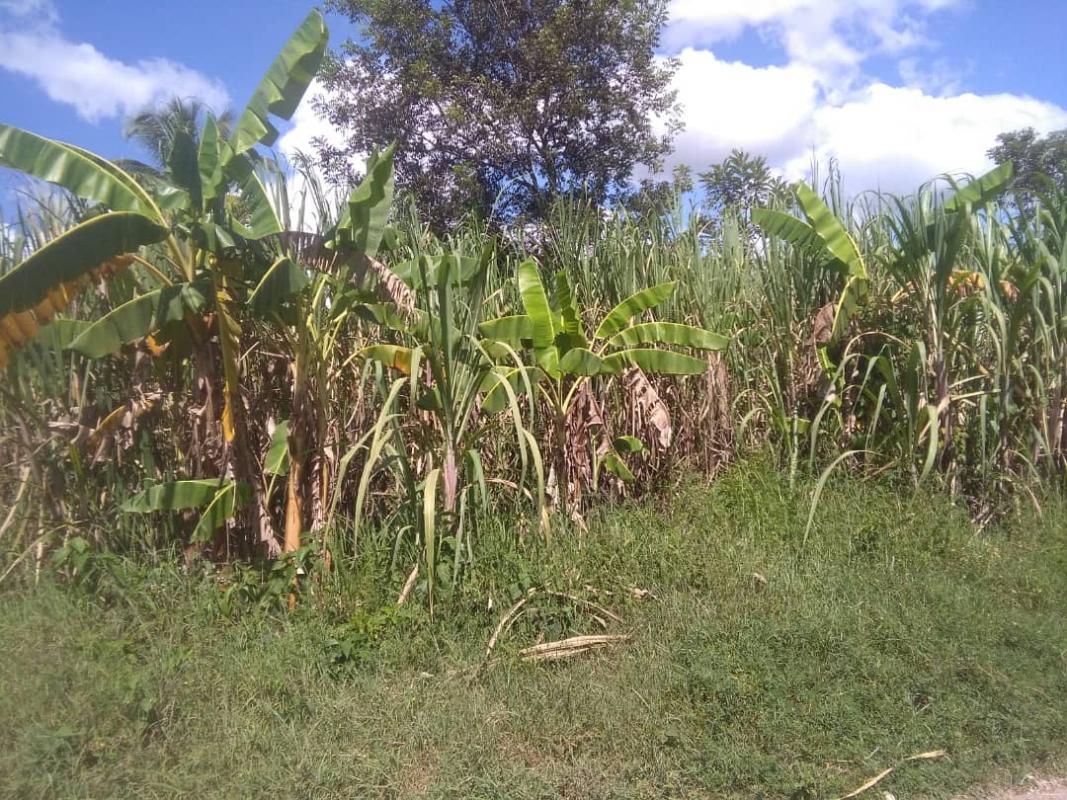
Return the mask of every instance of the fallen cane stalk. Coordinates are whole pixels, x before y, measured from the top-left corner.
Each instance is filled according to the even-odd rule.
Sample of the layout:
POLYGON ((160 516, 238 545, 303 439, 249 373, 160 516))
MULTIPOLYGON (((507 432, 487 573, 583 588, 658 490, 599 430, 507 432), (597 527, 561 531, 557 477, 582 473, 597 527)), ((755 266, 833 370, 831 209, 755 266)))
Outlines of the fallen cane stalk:
MULTIPOLYGON (((481 673, 490 662, 490 657, 500 638, 516 621, 529 601, 538 594, 564 599, 594 612, 593 617, 603 628, 607 625, 599 615, 620 623, 623 622, 622 618, 597 604, 569 594, 548 590, 538 590, 532 588, 503 615, 489 640, 483 660, 476 671, 474 677, 481 673)), ((580 636, 565 640, 535 645, 520 652, 520 657, 527 661, 557 660, 580 654, 596 647, 600 647, 631 638, 623 635, 601 635, 599 636, 580 636)))
POLYGON ((521 659, 528 662, 555 661, 575 657, 594 650, 625 642, 631 639, 630 635, 621 634, 619 635, 588 635, 571 637, 567 639, 539 644, 524 649, 518 652, 521 659))
POLYGON ((875 776, 853 791, 837 799, 838 800, 849 800, 865 792, 880 782, 902 765, 908 762, 922 760, 928 760, 940 758, 947 755, 947 751, 941 749, 920 753, 906 758, 898 764, 887 769, 875 776))
POLYGON ((419 573, 419 566, 416 562, 416 564, 406 580, 396 604, 399 606, 405 604, 409 597, 416 583, 419 573))

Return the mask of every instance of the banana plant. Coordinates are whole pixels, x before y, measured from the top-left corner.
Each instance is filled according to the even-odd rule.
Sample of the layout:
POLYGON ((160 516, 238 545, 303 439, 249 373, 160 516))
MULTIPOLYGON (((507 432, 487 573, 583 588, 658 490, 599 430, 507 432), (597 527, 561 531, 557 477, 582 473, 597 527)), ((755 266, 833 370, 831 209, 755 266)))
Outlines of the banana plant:
MULTIPOLYGON (((330 388, 331 364, 348 357, 338 340, 349 319, 385 307, 362 300, 363 294, 351 286, 354 271, 371 267, 383 284, 400 282, 377 258, 386 233, 394 193, 393 146, 369 158, 365 178, 352 193, 337 221, 318 220, 327 229, 321 234, 286 234, 275 238, 279 255, 249 297, 250 305, 284 330, 292 356, 292 411, 286 427, 287 447, 283 466, 287 479, 283 549, 287 553, 301 549, 303 531, 322 524, 325 501, 312 513, 308 513, 308 496, 314 487, 321 499, 326 493, 321 474, 309 475, 311 452, 322 449, 330 388), (314 269, 324 258, 332 264, 332 269, 314 269), (293 314, 284 313, 291 306, 293 314)), ((404 306, 404 298, 393 294, 394 307, 404 306)))
MULTIPOLYGON (((520 466, 517 488, 522 491, 531 472, 534 476, 535 515, 544 522, 544 477, 540 453, 522 414, 519 398, 534 399, 532 385, 511 382, 512 371, 495 363, 478 331, 479 315, 484 304, 486 276, 496 252, 491 243, 476 257, 450 253, 434 256, 422 255, 398 265, 395 273, 417 298, 418 305, 407 319, 374 308, 375 318, 383 328, 394 329, 413 344, 378 344, 363 349, 359 355, 405 374, 406 393, 398 394, 383 386, 390 433, 377 453, 396 467, 416 541, 421 550, 426 590, 432 608, 435 587, 443 580, 457 581, 463 566, 473 560, 473 530, 489 499, 485 465, 491 430, 504 427, 511 450, 500 453, 508 464, 516 453, 520 466), (451 552, 451 562, 444 560, 447 545, 451 552)), ((356 512, 361 512, 370 475, 378 467, 377 458, 366 460, 356 512)))
MULTIPOLYGON (((263 161, 255 147, 272 145, 279 134, 271 118, 290 119, 321 63, 329 35, 321 14, 313 10, 290 38, 258 86, 228 138, 222 136, 214 118, 209 115, 197 141, 185 132, 176 137, 163 175, 133 177, 115 163, 73 145, 47 139, 7 125, 0 125, 0 164, 56 184, 102 208, 105 217, 120 213, 139 214, 152 224, 170 232, 151 258, 133 258, 152 288, 92 323, 70 346, 87 357, 101 357, 154 333, 165 343, 175 335, 192 338, 197 367, 206 386, 213 384, 213 360, 204 352, 210 335, 217 335, 222 367, 223 405, 219 421, 231 466, 240 480, 252 483, 253 467, 240 392, 240 300, 267 281, 275 298, 281 286, 298 292, 307 286, 298 267, 290 261, 266 263, 261 240, 283 230, 263 180, 263 161), (209 329, 203 311, 213 310, 213 330, 209 329)), ((278 550, 265 513, 258 513, 259 541, 272 554, 278 550)), ((208 405, 208 424, 213 424, 214 410, 208 405)))
MULTIPOLYGON (((835 306, 830 333, 827 344, 834 344, 841 338, 857 309, 866 300, 869 291, 870 279, 863 257, 854 240, 842 223, 813 189, 803 183, 798 183, 794 189, 804 219, 773 208, 755 208, 752 213, 752 221, 768 234, 785 240, 812 253, 843 278, 843 288, 835 306)), ((825 356, 825 345, 821 349, 821 354, 825 356)))
POLYGON ((6 367, 11 353, 36 336, 38 330, 64 311, 80 290, 94 281, 104 280, 132 264, 140 247, 160 242, 167 234, 167 230, 147 217, 133 212, 122 212, 92 218, 46 244, 0 278, 0 369, 6 367))
MULTIPOLYGON (((553 472, 564 505, 570 492, 568 461, 574 448, 568 441, 567 427, 576 408, 583 404, 587 421, 576 423, 582 430, 602 426, 594 421, 601 416, 587 387, 593 378, 611 378, 635 369, 651 375, 699 375, 707 371, 707 361, 663 346, 703 351, 720 351, 728 345, 727 337, 687 324, 654 321, 638 322, 641 316, 673 296, 677 282, 659 284, 634 293, 611 310, 588 335, 572 286, 565 271, 556 272, 552 305, 536 262, 528 259, 517 268, 517 284, 525 313, 489 320, 478 327, 485 338, 531 355, 532 364, 512 370, 509 379, 530 373, 551 414, 550 447, 554 459, 553 472)), ((596 448, 594 475, 601 464, 623 481, 634 479, 624 455, 641 451, 643 445, 632 437, 603 440, 596 448)))

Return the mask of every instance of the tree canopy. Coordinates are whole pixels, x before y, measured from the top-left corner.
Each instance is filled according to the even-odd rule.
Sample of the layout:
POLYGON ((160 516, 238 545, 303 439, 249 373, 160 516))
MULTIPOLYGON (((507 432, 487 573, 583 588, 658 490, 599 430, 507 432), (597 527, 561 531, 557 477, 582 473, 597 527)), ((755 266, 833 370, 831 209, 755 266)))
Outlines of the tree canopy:
POLYGON ((1063 192, 1067 192, 1067 129, 1056 131, 1042 137, 1032 127, 1020 130, 1002 133, 997 138, 997 145, 987 151, 987 155, 999 165, 1011 160, 1014 165, 1015 178, 1013 183, 1014 189, 1033 194, 1042 194, 1054 189, 1063 192))
POLYGON ((635 165, 658 166, 678 128, 678 111, 670 84, 676 63, 655 54, 666 17, 666 0, 445 0, 328 0, 327 7, 346 14, 361 33, 327 58, 322 77, 327 93, 317 101, 317 111, 345 135, 343 147, 317 142, 323 168, 334 181, 349 181, 353 158, 395 141, 397 186, 412 196, 430 221, 441 225, 470 210, 501 219, 542 213, 557 197, 580 193, 599 203, 625 193, 635 165))
POLYGON ((746 212, 752 208, 767 206, 789 194, 789 187, 785 181, 771 173, 765 157, 752 155, 740 149, 734 149, 723 161, 713 165, 699 176, 701 185, 705 192, 707 204, 713 212, 720 213, 727 210, 746 212))

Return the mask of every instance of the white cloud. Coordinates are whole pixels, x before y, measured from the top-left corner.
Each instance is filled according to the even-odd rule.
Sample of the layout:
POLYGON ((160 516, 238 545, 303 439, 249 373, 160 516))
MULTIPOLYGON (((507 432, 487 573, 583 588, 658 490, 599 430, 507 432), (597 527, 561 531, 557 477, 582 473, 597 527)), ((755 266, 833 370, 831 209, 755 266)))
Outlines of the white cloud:
POLYGON ((783 67, 756 68, 740 62, 724 62, 707 50, 686 49, 679 56, 680 65, 674 84, 684 110, 685 130, 675 141, 676 155, 674 163, 683 161, 701 169, 722 158, 735 146, 764 155, 773 161, 792 155, 793 142, 806 138, 811 119, 811 112, 818 102, 820 91, 818 73, 806 65, 794 64, 783 67))
POLYGON ((751 26, 779 41, 791 60, 819 66, 825 69, 854 68, 873 53, 896 53, 925 42, 922 16, 959 4, 960 0, 673 0, 670 9, 671 20, 664 38, 668 47, 680 49, 689 43, 707 46, 735 37, 751 26))
MULTIPOLYGON (((317 151, 314 140, 321 139, 335 146, 343 145, 344 139, 340 132, 327 121, 319 117, 314 110, 313 101, 326 93, 318 79, 312 82, 292 118, 288 129, 279 138, 274 148, 291 162, 298 153, 315 158, 317 151)), ((319 225, 319 214, 312 199, 313 193, 304 174, 293 168, 287 177, 287 184, 290 203, 290 218, 293 225, 305 230, 316 230, 319 225)), ((326 186, 327 201, 331 206, 340 207, 347 193, 340 187, 326 186)), ((362 167, 365 158, 352 158, 352 164, 362 167)))
POLYGON ((72 106, 78 115, 91 122, 128 115, 175 97, 196 97, 218 112, 225 109, 231 101, 222 83, 185 66, 166 59, 157 58, 128 63, 106 56, 89 43, 71 41, 57 29, 58 15, 50 0, 0 0, 0 68, 22 75, 38 83, 51 100, 72 106))
MULTIPOLYGON (((895 192, 911 191, 924 181, 944 172, 981 173, 993 166, 986 154, 1000 132, 1029 127, 1045 132, 1067 126, 1067 111, 1052 104, 1012 94, 932 96, 917 88, 901 88, 875 82, 841 105, 826 105, 815 109, 812 115, 811 142, 821 160, 836 156, 842 166, 847 184, 855 188, 881 188, 895 192)), ((785 173, 792 178, 803 178, 810 163, 810 153, 799 154, 785 163, 785 173)))
POLYGON ((42 25, 53 25, 58 22, 58 13, 52 0, 0 0, 0 11, 20 19, 29 21, 33 24, 42 25))
POLYGON ((312 105, 315 98, 323 95, 324 90, 320 81, 316 79, 311 84, 291 120, 291 127, 279 138, 276 148, 285 155, 292 156, 298 151, 313 156, 316 151, 313 140, 322 139, 328 143, 337 146, 343 145, 344 139, 340 132, 330 123, 317 115, 312 105))
POLYGON ((960 93, 964 72, 944 57, 921 60, 907 52, 934 46, 925 37, 930 14, 956 4, 954 0, 674 0, 667 41, 678 49, 679 67, 675 80, 687 130, 676 139, 676 150, 667 167, 682 163, 702 171, 737 147, 763 156, 789 179, 805 178, 814 156, 821 161, 837 158, 849 189, 879 188, 896 192, 911 191, 924 181, 944 172, 980 173, 991 166, 985 154, 1000 132, 1031 126, 1041 132, 1067 127, 1067 111, 1057 105, 1021 95, 960 93), (784 65, 760 67, 722 60, 709 48, 752 27, 777 44, 788 58, 784 65), (863 75, 863 63, 874 54, 895 54, 903 87, 863 75))

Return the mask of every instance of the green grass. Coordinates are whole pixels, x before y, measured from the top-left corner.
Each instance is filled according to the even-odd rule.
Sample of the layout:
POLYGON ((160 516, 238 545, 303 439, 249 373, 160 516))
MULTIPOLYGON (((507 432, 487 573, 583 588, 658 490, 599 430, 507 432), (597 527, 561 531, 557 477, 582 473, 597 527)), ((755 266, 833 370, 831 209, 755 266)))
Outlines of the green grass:
POLYGON ((813 533, 802 548, 809 488, 793 493, 773 470, 755 462, 736 467, 713 487, 682 486, 668 503, 605 512, 582 537, 568 533, 516 555, 502 530, 482 533, 477 571, 454 596, 439 598, 433 622, 418 607, 397 613, 365 605, 396 589, 366 586, 346 594, 343 613, 309 601, 294 616, 250 611, 231 618, 220 615, 213 582, 165 568, 129 567, 137 589, 94 596, 52 583, 5 593, 0 621, 0 795, 7 797, 329 797, 582 798, 675 797, 837 797, 911 754, 944 747, 947 758, 904 765, 870 793, 943 797, 983 780, 1004 780, 1062 765, 1067 751, 1067 505, 1049 498, 1040 516, 1024 509, 1011 523, 979 533, 945 498, 838 480, 827 486, 813 533), (558 665, 520 664, 514 653, 542 633, 548 638, 596 631, 588 615, 563 602, 542 602, 502 640, 495 664, 478 677, 473 674, 500 614, 529 586, 544 586, 592 598, 620 614, 633 641, 606 653, 558 665), (351 643, 345 663, 335 664, 338 637, 351 643), (654 600, 631 597, 634 586, 654 592, 654 600))

